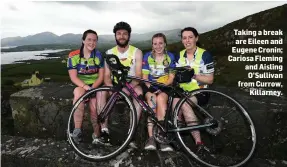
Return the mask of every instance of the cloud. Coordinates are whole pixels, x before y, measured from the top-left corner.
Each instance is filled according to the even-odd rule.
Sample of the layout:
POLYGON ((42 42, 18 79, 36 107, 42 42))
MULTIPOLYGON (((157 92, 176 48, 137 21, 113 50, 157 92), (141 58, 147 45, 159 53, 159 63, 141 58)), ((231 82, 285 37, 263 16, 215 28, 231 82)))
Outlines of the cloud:
POLYGON ((1 9, 3 11, 2 24, 2 37, 15 36, 25 36, 47 31, 60 35, 67 33, 73 33, 80 34, 87 29, 94 29, 100 34, 112 34, 113 26, 120 21, 126 21, 131 25, 134 33, 143 33, 147 32, 182 28, 188 26, 192 26, 198 29, 201 33, 207 31, 224 26, 224 25, 252 14, 278 6, 283 5, 285 1, 269 2, 208 2, 204 1, 200 2, 190 2, 186 1, 182 2, 174 2, 154 1, 144 2, 122 1, 51 1, 18 1, 15 3, 11 2, 5 2, 1 9))
POLYGON ((13 5, 9 5, 9 9, 12 11, 17 11, 18 9, 13 5))

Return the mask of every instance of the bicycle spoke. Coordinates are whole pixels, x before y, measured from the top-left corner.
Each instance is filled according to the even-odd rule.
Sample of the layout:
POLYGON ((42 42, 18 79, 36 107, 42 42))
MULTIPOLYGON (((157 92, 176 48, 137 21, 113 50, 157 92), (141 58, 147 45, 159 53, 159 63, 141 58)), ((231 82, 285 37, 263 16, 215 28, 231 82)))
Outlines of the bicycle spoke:
POLYGON ((79 102, 76 102, 73 108, 69 118, 68 127, 68 140, 71 145, 77 154, 82 157, 89 160, 94 161, 100 161, 110 159, 120 154, 128 145, 135 131, 136 121, 136 112, 134 107, 128 96, 124 92, 115 90, 109 87, 101 87, 90 91, 83 95, 79 102), (109 132, 108 134, 101 132, 97 139, 92 138, 92 134, 95 135, 94 128, 97 127, 92 123, 91 125, 90 119, 91 121, 89 108, 86 107, 83 118, 82 129, 82 135, 80 136, 81 142, 75 141, 71 134, 74 128, 73 121, 74 123, 74 114, 77 110, 77 108, 82 101, 93 94, 92 96, 97 98, 96 94, 106 95, 111 95, 109 100, 103 99, 109 96, 100 96, 101 100, 97 100, 96 108, 98 109, 98 114, 102 114, 102 121, 96 126, 101 126, 102 125, 107 128, 109 132), (116 98, 120 95, 123 98, 116 98), (108 140, 106 140, 108 136, 108 140))

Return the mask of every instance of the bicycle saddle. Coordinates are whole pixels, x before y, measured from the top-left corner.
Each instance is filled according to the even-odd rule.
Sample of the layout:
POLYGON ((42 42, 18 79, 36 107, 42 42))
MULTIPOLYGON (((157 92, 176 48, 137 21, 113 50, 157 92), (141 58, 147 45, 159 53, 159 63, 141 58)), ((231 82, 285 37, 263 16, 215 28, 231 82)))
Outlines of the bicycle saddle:
POLYGON ((112 70, 117 70, 115 71, 122 70, 128 70, 129 68, 130 67, 126 67, 122 64, 121 63, 118 57, 119 56, 117 56, 113 54, 108 54, 104 55, 105 58, 107 63, 111 69, 112 70))

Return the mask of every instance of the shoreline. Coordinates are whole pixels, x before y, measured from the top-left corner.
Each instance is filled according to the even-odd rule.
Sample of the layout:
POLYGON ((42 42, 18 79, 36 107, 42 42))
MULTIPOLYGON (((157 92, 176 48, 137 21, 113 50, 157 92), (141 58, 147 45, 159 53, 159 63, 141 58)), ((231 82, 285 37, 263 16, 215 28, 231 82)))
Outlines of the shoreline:
MULTIPOLYGON (((70 51, 70 49, 53 49, 56 50, 61 50, 57 52, 50 51, 52 52, 44 53, 39 53, 32 56, 36 58, 32 58, 24 60, 11 60, 14 62, 8 61, 4 64, 1 63, 2 66, 9 65, 18 64, 27 63, 35 61, 40 61, 52 59, 65 59, 65 57, 67 57, 70 51), (39 59, 36 59, 40 57, 43 57, 39 59)), ((12 53, 10 52, 5 52, 8 53, 12 53)), ((30 52, 29 50, 28 52, 30 52)), ((3 57, 1 58, 3 59, 3 57)), ((1 61, 3 62, 3 60, 1 61)))

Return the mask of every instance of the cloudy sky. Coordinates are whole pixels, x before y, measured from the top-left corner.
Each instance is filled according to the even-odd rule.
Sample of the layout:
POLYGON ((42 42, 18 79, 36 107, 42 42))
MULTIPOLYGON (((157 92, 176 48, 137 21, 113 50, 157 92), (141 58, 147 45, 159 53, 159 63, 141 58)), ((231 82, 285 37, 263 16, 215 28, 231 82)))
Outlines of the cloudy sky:
POLYGON ((242 18, 249 15, 268 9, 286 4, 286 1, 268 2, 249 2, 238 2, 232 1, 210 2, 206 1, 198 2, 188 2, 184 1, 180 2, 148 1, 143 2, 105 1, 53 1, 54 2, 46 1, 7 1, 2 3, 0 9, 2 14, 1 25, 1 38, 17 36, 22 36, 33 35, 40 32, 49 31, 59 35, 67 33, 75 33, 80 34, 87 29, 94 29, 100 34, 111 34, 114 24, 120 21, 127 21, 132 27, 133 32, 138 33, 160 30, 166 30, 180 28, 187 26, 192 26, 198 29, 201 33, 223 26, 228 23, 242 18))

